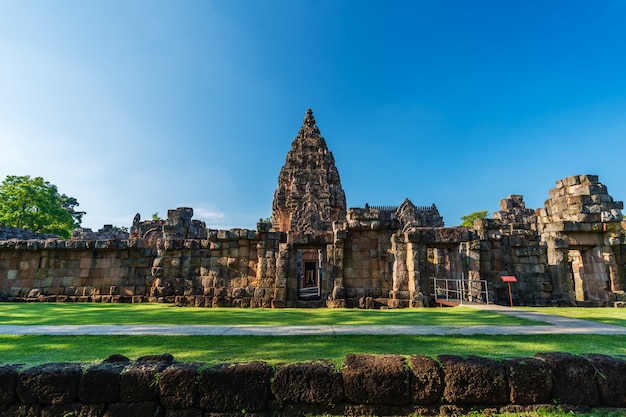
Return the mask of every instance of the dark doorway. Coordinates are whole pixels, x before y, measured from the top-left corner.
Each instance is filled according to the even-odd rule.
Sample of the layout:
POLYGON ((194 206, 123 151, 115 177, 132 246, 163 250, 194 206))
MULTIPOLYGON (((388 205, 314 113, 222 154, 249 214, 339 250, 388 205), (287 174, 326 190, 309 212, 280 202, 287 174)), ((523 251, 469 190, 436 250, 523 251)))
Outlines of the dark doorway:
POLYGON ((298 277, 298 297, 301 299, 318 299, 321 294, 322 268, 322 251, 318 249, 308 248, 298 250, 298 269, 297 273, 298 277))

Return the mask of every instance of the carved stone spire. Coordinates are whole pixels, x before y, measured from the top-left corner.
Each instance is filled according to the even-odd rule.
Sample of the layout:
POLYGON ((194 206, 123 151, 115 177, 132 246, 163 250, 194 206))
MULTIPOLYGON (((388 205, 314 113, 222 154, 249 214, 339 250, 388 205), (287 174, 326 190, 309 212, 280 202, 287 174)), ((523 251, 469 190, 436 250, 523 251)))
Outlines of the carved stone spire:
POLYGON ((332 221, 345 220, 346 212, 345 194, 341 186, 339 175, 332 153, 328 149, 324 139, 321 135, 314 118, 311 109, 307 109, 303 124, 292 144, 278 178, 278 188, 275 193, 273 204, 273 223, 276 230, 301 235, 317 235, 332 231, 332 221))

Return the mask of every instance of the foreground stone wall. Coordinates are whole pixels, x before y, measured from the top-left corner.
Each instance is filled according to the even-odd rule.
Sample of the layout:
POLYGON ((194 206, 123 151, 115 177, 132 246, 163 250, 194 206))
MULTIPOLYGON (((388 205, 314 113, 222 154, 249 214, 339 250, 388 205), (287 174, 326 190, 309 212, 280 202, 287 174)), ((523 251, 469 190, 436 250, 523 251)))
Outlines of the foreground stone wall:
POLYGON ((195 363, 177 363, 170 354, 147 356, 131 361, 120 355, 113 355, 101 363, 89 366, 75 363, 50 363, 28 368, 17 365, 0 365, 0 416, 60 416, 111 417, 158 416, 179 417, 228 416, 291 416, 311 414, 359 416, 382 415, 455 415, 472 410, 513 411, 533 410, 540 406, 551 408, 555 404, 583 409, 590 407, 626 407, 626 361, 602 355, 577 356, 563 353, 543 353, 531 358, 515 358, 498 362, 485 357, 441 355, 436 358, 420 355, 405 357, 397 355, 347 355, 340 370, 328 362, 319 361, 271 366, 263 362, 210 365, 195 363))

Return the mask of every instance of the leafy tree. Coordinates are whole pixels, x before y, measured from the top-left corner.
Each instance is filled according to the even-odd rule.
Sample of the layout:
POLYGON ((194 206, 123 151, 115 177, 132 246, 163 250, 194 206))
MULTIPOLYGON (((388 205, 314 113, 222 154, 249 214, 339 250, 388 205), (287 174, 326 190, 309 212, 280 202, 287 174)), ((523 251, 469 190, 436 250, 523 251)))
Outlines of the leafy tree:
POLYGON ((56 186, 40 177, 31 178, 30 176, 14 176, 8 175, 0 186, 0 224, 14 227, 30 229, 35 232, 55 234, 64 238, 69 238, 75 228, 80 226, 84 212, 75 210, 79 204, 75 198, 59 193, 56 186))
POLYGON ((162 220, 160 217, 158 212, 154 212, 156 213, 153 213, 151 217, 153 221, 157 221, 162 220))
POLYGON ((482 211, 477 211, 461 217, 462 222, 461 226, 473 227, 475 221, 473 220, 486 218, 488 214, 488 210, 484 210, 482 211))

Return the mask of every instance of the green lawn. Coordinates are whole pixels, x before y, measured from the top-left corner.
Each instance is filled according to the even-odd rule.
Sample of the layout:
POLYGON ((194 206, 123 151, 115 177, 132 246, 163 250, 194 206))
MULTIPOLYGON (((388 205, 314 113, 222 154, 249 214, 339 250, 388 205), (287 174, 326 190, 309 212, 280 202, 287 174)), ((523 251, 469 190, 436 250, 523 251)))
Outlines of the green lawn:
POLYGON ((317 359, 326 359, 340 364, 347 354, 356 353, 382 354, 386 353, 406 355, 421 354, 433 356, 440 354, 477 355, 499 359, 513 357, 531 356, 539 352, 552 352, 559 351, 577 354, 600 353, 616 356, 626 356, 626 335, 547 335, 525 336, 455 336, 357 335, 335 336, 286 336, 280 337, 258 336, 50 336, 27 335, 22 336, 0 335, 0 363, 25 363, 32 364, 55 361, 68 361, 81 362, 100 361, 112 354, 119 353, 134 359, 143 355, 171 352, 178 361, 196 361, 208 363, 232 362, 260 360, 272 363, 307 361, 317 359))
POLYGON ((536 307, 538 308, 523 307, 524 309, 562 316, 573 318, 582 319, 626 327, 626 308, 601 308, 551 307, 536 307))
POLYGON ((219 325, 416 325, 466 326, 477 325, 532 325, 536 322, 490 312, 477 310, 465 307, 446 308, 376 310, 342 309, 270 309, 206 308, 176 307, 169 304, 125 304, 19 303, 0 303, 0 324, 15 325, 63 325, 108 324, 196 324, 219 325))
MULTIPOLYGON (((431 336, 389 335, 303 336, 268 337, 262 336, 46 336, 29 335, 23 336, 0 335, 0 363, 18 363, 33 364, 56 361, 88 362, 101 360, 112 354, 119 353, 134 359, 140 356, 167 352, 173 354, 178 361, 197 361, 207 363, 234 362, 260 360, 274 363, 328 359, 339 365, 349 353, 394 354, 408 355, 419 354, 434 356, 439 354, 478 355, 499 359, 511 357, 531 356, 538 352, 600 353, 616 356, 626 356, 626 336, 581 335, 487 336, 431 336)), ((193 324, 248 325, 390 325, 395 324, 460 326, 481 325, 532 325, 536 323, 501 314, 460 307, 455 308, 388 310, 304 309, 241 309, 179 308, 168 305, 145 304, 131 305, 118 304, 18 303, 0 303, 0 324, 44 324, 48 325, 71 324, 193 324)), ((613 313, 612 309, 571 309, 582 313, 582 318, 592 318, 604 311, 613 313)), ((539 309, 554 314, 569 309, 539 309)))

